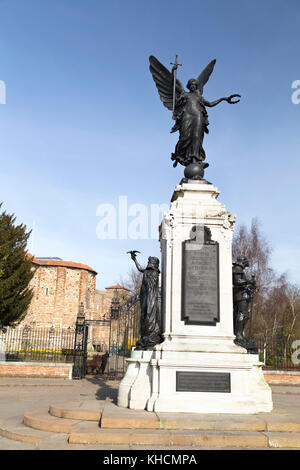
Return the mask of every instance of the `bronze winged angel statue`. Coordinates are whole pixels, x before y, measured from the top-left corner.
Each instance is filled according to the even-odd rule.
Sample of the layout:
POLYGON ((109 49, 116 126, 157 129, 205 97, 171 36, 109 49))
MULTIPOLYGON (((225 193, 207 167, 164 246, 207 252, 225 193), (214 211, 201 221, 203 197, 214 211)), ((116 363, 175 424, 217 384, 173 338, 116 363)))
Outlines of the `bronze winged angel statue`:
POLYGON ((209 164, 204 162, 206 156, 203 146, 204 134, 209 132, 208 128, 209 122, 206 107, 214 107, 224 100, 233 105, 241 100, 232 100, 240 95, 236 94, 221 98, 211 102, 207 101, 202 95, 204 86, 207 82, 215 66, 216 60, 212 60, 203 70, 200 74, 197 79, 192 78, 188 81, 187 86, 188 92, 185 91, 183 85, 176 77, 176 72, 178 65, 176 55, 176 61, 171 72, 153 56, 149 56, 149 60, 151 73, 159 93, 160 98, 163 103, 169 110, 173 111, 173 119, 176 121, 170 132, 179 131, 179 138, 171 158, 174 162, 174 167, 179 163, 186 167, 185 172, 186 179, 202 179, 204 175, 204 170, 209 164))

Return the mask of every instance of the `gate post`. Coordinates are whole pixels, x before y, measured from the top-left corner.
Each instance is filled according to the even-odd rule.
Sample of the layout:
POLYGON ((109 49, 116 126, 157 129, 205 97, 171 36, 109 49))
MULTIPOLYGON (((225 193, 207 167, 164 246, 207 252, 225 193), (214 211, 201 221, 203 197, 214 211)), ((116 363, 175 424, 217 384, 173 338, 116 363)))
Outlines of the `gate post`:
POLYGON ((84 376, 86 371, 87 349, 88 327, 85 321, 84 306, 81 301, 76 321, 75 332, 74 351, 73 362, 73 366, 72 379, 82 379, 84 376))

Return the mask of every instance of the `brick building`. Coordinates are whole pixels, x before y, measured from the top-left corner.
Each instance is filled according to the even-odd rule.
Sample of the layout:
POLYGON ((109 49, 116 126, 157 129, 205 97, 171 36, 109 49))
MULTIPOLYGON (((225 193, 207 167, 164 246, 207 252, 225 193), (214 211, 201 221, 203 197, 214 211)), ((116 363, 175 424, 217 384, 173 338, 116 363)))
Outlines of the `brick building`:
MULTIPOLYGON (((75 327, 76 320, 80 303, 84 305, 85 318, 89 320, 100 320, 104 318, 109 319, 112 299, 117 296, 121 304, 128 298, 130 290, 118 285, 108 286, 103 290, 95 289, 97 272, 87 265, 58 258, 38 258, 34 257, 32 262, 35 272, 30 284, 34 292, 33 298, 26 315, 20 325, 21 329, 25 325, 36 328, 45 328, 50 327, 66 329, 75 327)), ((89 325, 88 346, 89 351, 102 351, 108 347, 110 334, 110 322, 103 322, 99 325, 95 322, 89 325)))
POLYGON ((97 272, 88 266, 83 264, 64 260, 57 258, 33 258, 33 265, 35 269, 35 273, 30 285, 34 291, 34 295, 26 316, 22 323, 23 327, 26 323, 28 326, 43 327, 67 328, 71 326, 75 326, 78 309, 81 302, 84 304, 87 318, 91 317, 94 307, 95 289, 97 272))

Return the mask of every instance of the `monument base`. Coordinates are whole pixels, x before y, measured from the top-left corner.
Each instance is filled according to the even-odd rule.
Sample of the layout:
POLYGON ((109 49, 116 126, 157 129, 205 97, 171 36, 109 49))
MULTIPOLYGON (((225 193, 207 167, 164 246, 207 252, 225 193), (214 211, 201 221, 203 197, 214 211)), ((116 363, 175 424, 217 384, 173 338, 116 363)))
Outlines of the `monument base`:
POLYGON ((154 351, 134 351, 128 362, 128 370, 120 385, 118 402, 119 406, 158 412, 221 413, 234 413, 238 414, 268 412, 273 409, 271 390, 263 378, 262 365, 257 354, 248 354, 246 349, 234 343, 235 338, 233 324, 232 247, 232 240, 235 218, 217 198, 220 192, 215 186, 202 180, 188 181, 176 186, 173 194, 169 211, 164 214, 160 230, 160 239, 162 255, 161 278, 161 293, 162 303, 161 328, 163 332, 164 342, 155 346, 154 351))
POLYGON ((128 361, 128 370, 119 387, 118 405, 134 409, 145 409, 156 412, 222 413, 249 414, 264 412, 270 412, 273 407, 271 390, 263 377, 262 366, 257 355, 240 352, 240 348, 236 346, 238 352, 232 353, 189 351, 173 351, 160 349, 164 345, 159 345, 155 351, 136 351, 128 361))

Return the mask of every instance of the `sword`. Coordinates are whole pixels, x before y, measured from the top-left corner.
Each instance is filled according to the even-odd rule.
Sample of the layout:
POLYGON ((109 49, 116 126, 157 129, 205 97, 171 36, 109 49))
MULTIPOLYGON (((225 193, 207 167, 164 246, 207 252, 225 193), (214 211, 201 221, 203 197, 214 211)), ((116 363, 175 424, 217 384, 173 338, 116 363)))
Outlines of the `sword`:
POLYGON ((182 64, 179 64, 178 61, 178 55, 176 54, 175 62, 173 64, 172 62, 169 64, 173 65, 172 71, 173 79, 173 108, 172 110, 174 115, 175 106, 175 102, 176 86, 176 74, 178 66, 182 66, 182 64))

